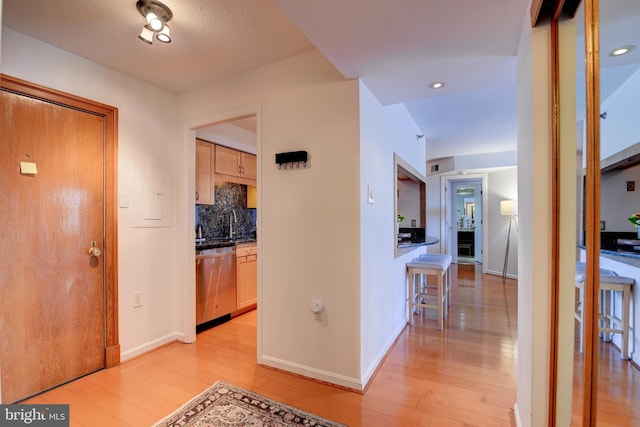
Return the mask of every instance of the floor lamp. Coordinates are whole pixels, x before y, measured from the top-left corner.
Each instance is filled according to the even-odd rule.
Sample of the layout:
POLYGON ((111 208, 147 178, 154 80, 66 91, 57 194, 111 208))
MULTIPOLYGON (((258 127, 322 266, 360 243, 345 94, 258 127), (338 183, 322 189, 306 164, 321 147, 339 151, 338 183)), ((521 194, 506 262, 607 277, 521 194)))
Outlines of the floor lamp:
POLYGON ((512 225, 515 221, 516 230, 518 231, 517 215, 518 213, 516 200, 501 200, 500 203, 500 211, 501 215, 509 217, 509 225, 507 238, 505 255, 503 268, 502 281, 504 283, 506 279, 507 270, 508 264, 509 250, 510 244, 510 238, 512 225))

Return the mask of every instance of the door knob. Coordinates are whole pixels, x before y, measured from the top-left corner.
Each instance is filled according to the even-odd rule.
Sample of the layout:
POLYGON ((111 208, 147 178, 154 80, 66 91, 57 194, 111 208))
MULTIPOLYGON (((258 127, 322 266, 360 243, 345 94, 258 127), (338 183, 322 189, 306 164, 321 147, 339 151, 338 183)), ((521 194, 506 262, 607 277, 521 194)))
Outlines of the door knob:
POLYGON ((90 256, 94 257, 98 257, 101 255, 101 251, 100 249, 96 247, 96 243, 95 241, 91 241, 91 247, 89 250, 89 252, 90 256))

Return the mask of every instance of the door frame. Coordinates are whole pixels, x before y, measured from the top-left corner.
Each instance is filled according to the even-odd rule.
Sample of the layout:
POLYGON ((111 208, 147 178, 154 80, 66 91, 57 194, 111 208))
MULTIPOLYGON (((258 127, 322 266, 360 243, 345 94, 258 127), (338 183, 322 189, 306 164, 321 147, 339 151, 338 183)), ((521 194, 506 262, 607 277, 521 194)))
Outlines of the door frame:
POLYGON ((481 195, 481 236, 482 272, 486 274, 488 262, 487 258, 488 252, 486 247, 487 241, 485 229, 487 222, 487 199, 488 195, 487 186, 487 173, 470 173, 462 175, 445 175, 441 176, 440 203, 440 235, 443 236, 444 252, 451 254, 453 260, 457 263, 457 235, 451 232, 454 221, 452 209, 454 183, 462 181, 480 183, 481 195))
POLYGON ((98 115, 104 119, 105 189, 105 213, 104 246, 103 250, 105 267, 104 287, 105 325, 104 335, 105 341, 105 368, 116 366, 120 364, 120 351, 118 321, 118 257, 117 224, 117 118, 118 112, 117 108, 67 93, 42 86, 8 75, 0 74, 0 88, 6 91, 98 115))
MULTIPOLYGON (((196 320, 195 313, 196 309, 195 280, 195 255, 193 235, 195 228, 195 189, 195 162, 196 130, 200 128, 232 121, 241 118, 255 115, 257 122, 256 130, 257 184, 257 243, 258 253, 263 253, 262 226, 263 222, 262 195, 262 168, 261 164, 262 152, 262 103, 244 105, 231 110, 220 111, 198 119, 186 121, 183 128, 184 144, 183 148, 185 163, 187 191, 187 206, 186 211, 188 220, 181 246, 185 248, 185 266, 189 266, 185 273, 185 283, 193 283, 195 286, 185 286, 183 294, 184 302, 184 326, 183 335, 185 343, 191 343, 196 341, 196 320)), ((257 307, 258 311, 257 332, 257 354, 259 358, 262 353, 262 312, 259 308, 262 300, 262 257, 258 257, 257 274, 257 307)))

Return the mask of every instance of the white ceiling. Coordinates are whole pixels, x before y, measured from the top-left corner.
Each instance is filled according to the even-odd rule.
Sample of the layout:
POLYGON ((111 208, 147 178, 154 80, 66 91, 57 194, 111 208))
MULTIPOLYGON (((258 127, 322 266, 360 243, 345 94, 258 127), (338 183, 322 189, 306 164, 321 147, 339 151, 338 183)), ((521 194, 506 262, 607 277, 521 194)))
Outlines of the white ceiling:
MULTIPOLYGON (((136 0, 3 0, 3 25, 176 93, 198 88, 208 83, 317 48, 348 78, 361 78, 383 105, 404 103, 425 136, 429 159, 454 155, 515 150, 516 142, 515 56, 522 27, 527 21, 530 0, 163 0, 174 11, 170 24, 173 43, 166 45, 156 42, 150 46, 136 39, 145 20, 135 8, 136 0), (429 82, 443 80, 447 86, 437 91, 428 88, 429 82)), ((608 45, 634 44, 639 47, 625 61, 640 63, 639 0, 616 0, 602 2, 602 52, 608 52, 608 45)), ((633 65, 614 73, 617 81, 623 80, 638 67, 633 65)), ((609 82, 603 76, 603 91, 609 82)))

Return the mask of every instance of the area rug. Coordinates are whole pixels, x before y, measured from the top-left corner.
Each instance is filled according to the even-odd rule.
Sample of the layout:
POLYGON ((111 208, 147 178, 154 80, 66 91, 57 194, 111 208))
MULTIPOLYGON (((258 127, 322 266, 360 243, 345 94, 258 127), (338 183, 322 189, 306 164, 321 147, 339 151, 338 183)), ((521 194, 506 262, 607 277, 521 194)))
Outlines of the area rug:
POLYGON ((267 398, 256 393, 218 381, 211 387, 184 405, 175 412, 154 425, 154 427, 194 426, 241 426, 264 427, 293 426, 328 427, 346 427, 345 425, 319 417, 301 410, 267 398))

